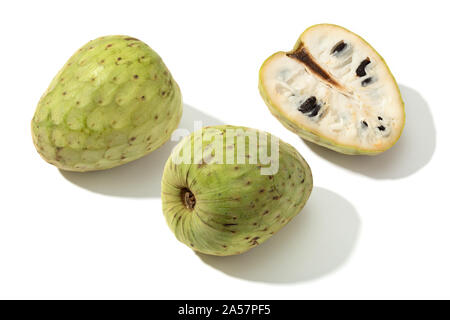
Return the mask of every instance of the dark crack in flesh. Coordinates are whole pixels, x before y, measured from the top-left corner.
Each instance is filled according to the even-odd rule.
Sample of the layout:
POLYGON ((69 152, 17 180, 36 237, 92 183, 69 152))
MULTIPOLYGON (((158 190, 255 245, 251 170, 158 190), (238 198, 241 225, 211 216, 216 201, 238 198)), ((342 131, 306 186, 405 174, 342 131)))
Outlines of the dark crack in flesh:
POLYGON ((341 87, 339 83, 326 71, 319 65, 311 55, 307 49, 301 46, 300 48, 293 52, 287 54, 288 57, 295 59, 303 63, 307 68, 310 71, 316 75, 324 81, 336 87, 341 87))

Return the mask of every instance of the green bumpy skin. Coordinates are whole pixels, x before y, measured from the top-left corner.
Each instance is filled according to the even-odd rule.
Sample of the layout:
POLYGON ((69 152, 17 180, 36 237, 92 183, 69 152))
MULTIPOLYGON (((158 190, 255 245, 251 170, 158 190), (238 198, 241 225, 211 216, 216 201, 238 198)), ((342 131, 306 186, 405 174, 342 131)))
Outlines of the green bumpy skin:
POLYGON ((77 51, 68 61, 55 77, 39 102, 32 123, 32 137, 37 150, 44 160, 64 170, 81 172, 107 169, 133 161, 155 150, 167 141, 178 125, 182 114, 182 100, 180 90, 166 66, 156 52, 143 42, 129 36, 105 36, 89 42, 77 51))
MULTIPOLYGON (((195 132, 179 143, 166 163, 162 181, 162 206, 167 223, 179 241, 199 252, 212 255, 223 256, 241 254, 264 242, 285 225, 301 211, 309 197, 313 186, 312 174, 308 164, 292 146, 279 140, 279 171, 273 175, 261 175, 261 167, 267 167, 259 164, 228 164, 207 163, 197 164, 176 164, 173 160, 175 153, 187 144, 194 148, 195 132), (196 204, 192 207, 188 205, 187 197, 196 204)), ((204 159, 211 157, 211 151, 207 143, 218 130, 224 135, 227 129, 241 129, 245 132, 261 132, 250 128, 227 126, 215 126, 202 129, 203 138, 202 147, 204 159)), ((223 142, 223 150, 233 148, 234 144, 223 142)), ((246 139, 246 154, 250 148, 248 139, 246 139)), ((272 140, 268 134, 267 145, 272 140)), ((265 150, 264 142, 258 144, 265 150)))

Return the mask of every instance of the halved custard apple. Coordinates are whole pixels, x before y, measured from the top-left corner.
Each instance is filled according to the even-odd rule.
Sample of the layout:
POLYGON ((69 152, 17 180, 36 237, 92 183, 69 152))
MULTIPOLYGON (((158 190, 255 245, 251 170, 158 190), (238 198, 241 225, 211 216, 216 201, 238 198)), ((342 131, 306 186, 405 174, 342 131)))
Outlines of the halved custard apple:
POLYGON ((394 145, 401 135, 405 121, 404 104, 397 83, 382 57, 362 38, 346 29, 336 25, 320 24, 308 28, 300 37, 292 51, 288 52, 278 52, 269 57, 261 67, 259 77, 259 91, 273 115, 286 127, 305 139, 341 153, 375 155, 387 150, 394 145))

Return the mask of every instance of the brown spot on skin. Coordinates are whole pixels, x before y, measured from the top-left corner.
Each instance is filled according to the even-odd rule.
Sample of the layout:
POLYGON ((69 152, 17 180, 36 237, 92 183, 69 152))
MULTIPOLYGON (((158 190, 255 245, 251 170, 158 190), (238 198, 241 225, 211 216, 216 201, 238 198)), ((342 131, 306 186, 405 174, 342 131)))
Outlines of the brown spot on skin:
POLYGON ((237 166, 234 167, 235 170, 239 170, 239 167, 237 166))
POLYGON ((131 141, 135 141, 136 139, 136 137, 134 137, 130 138, 131 141))
POLYGON ((138 75, 134 75, 133 77, 134 79, 138 79, 140 77, 138 75))
POLYGON ((265 232, 269 229, 267 227, 262 230, 264 232, 265 232))
POLYGON ((259 193, 264 193, 265 191, 265 189, 261 189, 260 188, 259 193))
POLYGON ((269 212, 269 210, 265 210, 267 211, 264 211, 263 215, 267 215, 269 212))
POLYGON ((226 245, 222 245, 223 248, 227 248, 227 246, 226 245))
POLYGON ((106 47, 107 50, 109 48, 112 47, 112 44, 108 44, 106 47))
POLYGON ((62 94, 64 97, 67 93, 68 92, 63 92, 62 94))
POLYGON ((194 244, 190 243, 191 247, 194 247, 194 244))
POLYGON ((251 183, 251 181, 247 181, 246 185, 250 185, 251 183))
POLYGON ((273 196, 273 200, 278 200, 281 198, 279 196, 275 196, 274 198, 273 196))
POLYGON ((141 101, 143 101, 145 100, 145 96, 141 96, 140 100, 141 98, 141 101))
POLYGON ((304 177, 301 182, 302 185, 305 181, 304 177))
POLYGON ((235 226, 239 224, 237 224, 223 224, 224 227, 235 226))
POLYGON ((332 76, 319 65, 311 55, 309 51, 305 47, 301 46, 295 51, 286 54, 289 57, 295 59, 301 62, 306 66, 308 70, 324 80, 326 82, 336 87, 340 88, 341 86, 332 76))
POLYGON ((80 101, 76 101, 76 105, 79 105, 80 103, 80 101))
POLYGON ((122 60, 122 58, 120 57, 118 57, 117 60, 118 61, 122 60))
POLYGON ((253 222, 253 226, 257 226, 257 225, 256 221, 254 224, 253 222))
POLYGON ((250 237, 246 237, 243 239, 248 240, 250 239, 250 237))
POLYGON ((156 120, 159 118, 157 114, 154 118, 156 120))
POLYGON ((105 61, 106 60, 102 60, 101 59, 100 64, 103 64, 105 61))
POLYGON ((126 37, 128 38, 124 38, 124 40, 129 41, 140 41, 138 39, 131 37, 126 37))
POLYGON ((122 160, 126 159, 126 157, 122 155, 121 157, 121 161, 122 160))
POLYGON ((272 180, 273 178, 273 176, 268 176, 269 180, 272 180))

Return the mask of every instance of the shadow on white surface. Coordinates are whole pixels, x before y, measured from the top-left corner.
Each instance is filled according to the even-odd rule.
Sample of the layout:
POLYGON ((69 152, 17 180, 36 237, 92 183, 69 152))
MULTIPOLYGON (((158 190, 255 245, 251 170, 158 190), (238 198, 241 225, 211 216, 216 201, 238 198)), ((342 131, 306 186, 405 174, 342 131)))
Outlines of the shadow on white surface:
MULTIPOLYGON (((60 170, 61 174, 68 180, 74 184, 91 191, 102 194, 121 197, 133 197, 137 198, 146 197, 160 197, 161 189, 161 180, 164 166, 172 150, 179 141, 169 141, 163 145, 163 146, 146 156, 140 159, 118 167, 102 171, 82 173, 71 172, 60 170)), ((193 132, 195 121, 201 121, 203 126, 224 124, 219 120, 209 116, 189 105, 183 104, 183 115, 178 129, 187 129, 191 132, 193 132)))
POLYGON ((400 85, 400 89, 405 103, 406 121, 405 127, 401 137, 395 146, 382 154, 375 156, 354 156, 341 154, 330 150, 307 141, 304 141, 311 150, 321 157, 337 165, 364 175, 378 179, 398 179, 406 177, 413 174, 425 166, 431 159, 434 153, 436 146, 436 131, 432 115, 429 106, 422 96, 415 90, 406 86, 400 85))
POLYGON ((261 245, 241 255, 225 257, 210 256, 198 253, 197 254, 203 262, 231 276, 257 282, 274 283, 292 283, 312 280, 333 272, 343 264, 349 257, 356 243, 359 234, 361 222, 358 214, 352 204, 337 194, 326 189, 318 187, 314 187, 311 197, 305 207, 298 216, 270 239, 261 245))

